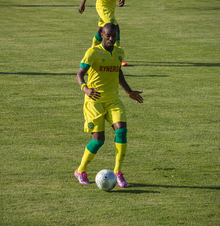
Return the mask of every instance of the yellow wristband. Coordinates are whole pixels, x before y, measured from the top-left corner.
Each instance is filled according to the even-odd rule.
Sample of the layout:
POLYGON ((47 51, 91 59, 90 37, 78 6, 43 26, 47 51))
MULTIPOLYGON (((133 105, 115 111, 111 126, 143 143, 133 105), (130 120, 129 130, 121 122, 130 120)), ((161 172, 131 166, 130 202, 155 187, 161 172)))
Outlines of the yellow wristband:
POLYGON ((81 90, 83 90, 84 86, 88 85, 85 83, 84 82, 81 86, 81 90))

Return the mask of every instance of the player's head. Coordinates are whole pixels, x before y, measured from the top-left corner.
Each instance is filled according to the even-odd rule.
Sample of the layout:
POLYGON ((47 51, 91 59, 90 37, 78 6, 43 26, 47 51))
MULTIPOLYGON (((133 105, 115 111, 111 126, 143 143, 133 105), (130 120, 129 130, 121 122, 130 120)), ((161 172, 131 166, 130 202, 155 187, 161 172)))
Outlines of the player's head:
POLYGON ((104 48, 111 51, 112 50, 113 50, 115 42, 116 42, 117 36, 117 26, 111 23, 108 23, 104 25, 102 29, 101 35, 103 40, 103 44, 104 48))

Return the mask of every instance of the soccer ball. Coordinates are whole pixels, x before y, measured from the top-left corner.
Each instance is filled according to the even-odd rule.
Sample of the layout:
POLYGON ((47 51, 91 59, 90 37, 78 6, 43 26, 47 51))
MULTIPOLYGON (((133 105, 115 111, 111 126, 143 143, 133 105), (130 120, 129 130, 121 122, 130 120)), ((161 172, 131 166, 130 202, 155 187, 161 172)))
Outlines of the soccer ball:
POLYGON ((115 174, 111 170, 105 169, 103 170, 102 170, 97 174, 95 179, 96 185, 97 185, 99 189, 106 191, 108 191, 112 190, 115 186, 117 182, 117 178, 115 174))

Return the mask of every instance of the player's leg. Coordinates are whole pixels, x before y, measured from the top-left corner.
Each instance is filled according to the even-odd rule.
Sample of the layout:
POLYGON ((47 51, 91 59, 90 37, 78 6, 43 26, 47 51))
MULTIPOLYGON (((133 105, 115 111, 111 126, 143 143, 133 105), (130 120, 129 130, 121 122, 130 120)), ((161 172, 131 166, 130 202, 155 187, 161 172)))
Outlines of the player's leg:
POLYGON ((80 166, 78 167, 78 171, 79 173, 86 172, 87 165, 90 163, 97 153, 99 149, 104 143, 105 138, 104 135, 104 131, 102 132, 97 132, 92 134, 92 140, 86 145, 84 154, 82 159, 81 162, 80 166))
POLYGON ((116 174, 117 178, 118 185, 121 187, 127 187, 127 182, 122 173, 121 170, 122 163, 124 159, 126 153, 127 145, 127 133, 126 122, 118 122, 112 125, 115 131, 115 146, 116 150, 115 163, 114 173, 116 174))
POLYGON ((98 103, 89 102, 85 102, 84 105, 84 116, 85 118, 84 131, 92 134, 92 140, 86 145, 84 153, 79 166, 75 172, 74 174, 81 184, 89 184, 89 180, 87 179, 87 175, 86 173, 88 164, 92 161, 96 154, 99 149, 104 143, 105 138, 104 131, 105 112, 102 104, 98 103), (102 132, 97 132, 100 131, 102 132))
POLYGON ((127 133, 126 122, 118 122, 114 124, 113 123, 113 127, 115 131, 115 140, 116 156, 114 172, 117 173, 120 171, 121 171, 122 162, 123 162, 126 152, 127 146, 127 133))
POLYGON ((104 135, 104 131, 102 132, 97 132, 92 134, 92 139, 86 146, 83 157, 82 158, 80 166, 78 167, 78 171, 79 173, 86 172, 87 165, 90 163, 95 156, 99 149, 104 143, 105 138, 104 135))
POLYGON ((115 141, 114 139, 115 145, 115 151, 116 155, 115 158, 115 162, 114 173, 116 174, 117 178, 118 185, 121 187, 125 187, 127 186, 127 182, 123 176, 122 172, 121 174, 121 169, 124 158, 126 153, 127 145, 127 127, 126 120, 127 122, 125 108, 121 101, 118 102, 113 104, 109 108, 107 112, 106 119, 112 126, 115 131, 115 141))
POLYGON ((87 170, 87 165, 92 161, 99 149, 104 143, 104 130, 103 132, 99 132, 95 133, 92 134, 92 139, 87 145, 84 152, 80 165, 75 172, 75 175, 81 184, 89 184, 89 180, 87 179, 86 168, 87 170))

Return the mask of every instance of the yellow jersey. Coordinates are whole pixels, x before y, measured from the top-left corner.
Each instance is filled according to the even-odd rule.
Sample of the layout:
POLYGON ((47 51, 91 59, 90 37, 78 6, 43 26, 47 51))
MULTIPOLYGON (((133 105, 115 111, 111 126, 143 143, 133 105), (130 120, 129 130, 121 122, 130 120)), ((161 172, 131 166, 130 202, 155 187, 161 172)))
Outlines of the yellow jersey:
POLYGON ((116 0, 97 0, 96 3, 96 8, 106 8, 114 11, 114 10, 116 6, 116 0))
MULTIPOLYGON (((81 62, 80 67, 87 68, 88 70, 88 77, 87 86, 90 88, 97 88, 101 94, 101 98, 95 101, 97 102, 105 102, 115 100, 119 100, 118 88, 119 82, 119 70, 121 66, 121 63, 124 58, 124 50, 119 47, 114 46, 114 48, 112 52, 106 50, 101 43, 101 44, 87 50, 83 59, 81 62)), ((94 101, 86 95, 85 96, 85 101, 94 101)))

